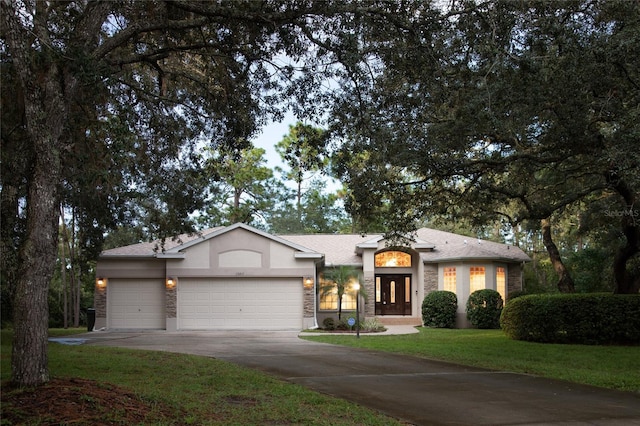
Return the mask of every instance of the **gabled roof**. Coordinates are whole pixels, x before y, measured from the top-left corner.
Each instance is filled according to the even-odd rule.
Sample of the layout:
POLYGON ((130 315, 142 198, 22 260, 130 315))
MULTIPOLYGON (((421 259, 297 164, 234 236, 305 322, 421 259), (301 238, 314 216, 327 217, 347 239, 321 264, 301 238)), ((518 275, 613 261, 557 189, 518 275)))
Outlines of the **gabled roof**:
MULTIPOLYGON (((157 254, 162 252, 161 240, 156 240, 149 242, 144 242, 115 248, 102 251, 100 255, 101 258, 110 257, 144 257, 155 258, 157 254)), ((203 240, 205 236, 222 228, 220 227, 205 230, 192 234, 181 234, 173 238, 164 239, 164 250, 166 251, 190 242, 199 242, 203 240)))
POLYGON ((161 240, 130 245, 103 251, 100 256, 102 258, 111 258, 115 257, 126 258, 139 258, 143 257, 154 258, 180 258, 184 256, 184 250, 195 245, 237 229, 242 229, 287 246, 297 251, 295 257, 306 258, 322 258, 322 254, 296 243, 265 232, 242 223, 237 223, 229 226, 213 228, 201 231, 195 234, 183 234, 171 239, 164 239, 164 251, 161 247, 161 240))
POLYGON ((192 240, 181 245, 173 247, 165 252, 169 254, 177 253, 201 242, 233 231, 237 229, 242 229, 260 236, 274 241, 294 249, 294 250, 311 255, 316 254, 315 251, 303 246, 250 226, 243 223, 238 223, 225 227, 219 228, 203 236, 201 240, 192 240))
MULTIPOLYGON (((518 247, 483 240, 479 242, 476 238, 426 228, 422 228, 417 231, 416 240, 411 246, 419 252, 423 262, 436 262, 466 260, 496 260, 508 262, 522 262, 530 261, 529 257, 518 247)), ((362 265, 361 253, 366 249, 377 250, 380 242, 385 239, 383 235, 331 234, 311 234, 309 235, 281 235, 282 238, 301 244, 325 255, 325 261, 327 265, 362 265)))
MULTIPOLYGON (((385 238, 381 235, 339 234, 325 234, 273 235, 244 224, 239 223, 230 226, 208 229, 192 235, 184 234, 172 239, 165 240, 164 252, 160 252, 160 242, 156 241, 131 245, 103 251, 100 258, 176 258, 183 257, 185 249, 237 229, 242 229, 272 240, 296 250, 296 257, 320 259, 324 255, 326 265, 362 265, 361 253, 365 250, 377 250, 380 242, 385 238)), ((417 231, 414 247, 419 253, 424 262, 434 263, 446 261, 471 260, 496 260, 508 262, 526 262, 531 260, 519 247, 477 239, 453 233, 426 228, 422 228, 417 231)))
MULTIPOLYGON (((379 247, 379 243, 384 240, 384 236, 380 235, 377 235, 372 237, 366 241, 357 245, 356 248, 356 252, 360 254, 365 249, 376 249, 379 247)), ((430 250, 436 247, 431 243, 418 238, 417 237, 410 247, 418 251, 425 250, 430 250)))
POLYGON ((325 257, 325 263, 328 265, 362 265, 362 259, 356 252, 356 246, 364 241, 371 238, 371 236, 364 237, 358 234, 302 234, 300 235, 281 235, 280 237, 284 239, 307 247, 319 253, 323 253, 325 257))

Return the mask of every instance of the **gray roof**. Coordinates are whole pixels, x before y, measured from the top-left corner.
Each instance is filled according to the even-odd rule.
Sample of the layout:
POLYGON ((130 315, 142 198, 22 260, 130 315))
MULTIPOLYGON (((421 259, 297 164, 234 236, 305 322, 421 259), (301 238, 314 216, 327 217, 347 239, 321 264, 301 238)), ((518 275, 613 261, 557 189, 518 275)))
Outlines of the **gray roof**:
POLYGON ((371 239, 371 236, 364 236, 357 234, 309 234, 305 235, 280 235, 281 238, 309 248, 314 251, 324 254, 326 265, 362 265, 362 258, 356 254, 356 245, 362 243, 371 239))
MULTIPOLYGON (((115 248, 102 251, 99 257, 153 257, 162 251, 161 240, 156 240, 149 242, 144 242, 115 248)), ((223 228, 221 226, 200 231, 195 234, 183 234, 179 235, 174 238, 169 238, 164 240, 164 250, 167 251, 198 239, 202 239, 207 235, 223 228)))
MULTIPOLYGON (((525 262, 531 260, 519 247, 482 240, 467 236, 425 228, 417 230, 417 242, 420 248, 420 256, 424 262, 439 262, 477 259, 481 260, 488 259, 509 262, 525 262)), ((306 252, 313 252, 323 254, 327 265, 362 265, 362 258, 356 253, 356 249, 366 247, 375 248, 383 235, 339 234, 303 234, 270 236, 278 241, 289 242, 294 247, 306 252)), ((103 251, 100 257, 155 257, 161 251, 159 241, 135 244, 103 251)), ((172 252, 197 244, 197 239, 206 240, 230 229, 241 226, 237 224, 230 227, 220 227, 208 229, 192 235, 184 234, 172 239, 165 240, 164 250, 172 252)), ((269 235, 261 231, 255 230, 260 235, 269 235)), ((251 230, 246 224, 241 227, 251 230)))
POLYGON ((526 262, 532 259, 518 247, 506 244, 493 242, 443 231, 426 228, 422 228, 417 231, 418 238, 431 242, 435 246, 434 250, 420 253, 424 262, 438 262, 454 260, 489 259, 500 260, 510 262, 526 262))

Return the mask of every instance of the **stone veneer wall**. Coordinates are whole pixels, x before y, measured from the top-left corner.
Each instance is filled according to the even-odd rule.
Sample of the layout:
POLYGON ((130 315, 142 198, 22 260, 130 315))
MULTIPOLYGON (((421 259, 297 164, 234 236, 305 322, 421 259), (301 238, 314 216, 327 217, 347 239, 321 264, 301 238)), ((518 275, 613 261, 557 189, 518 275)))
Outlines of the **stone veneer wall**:
POLYGON ((424 264, 424 293, 425 295, 433 291, 438 290, 438 264, 424 264))
POLYGON ((308 287, 304 285, 303 296, 303 315, 305 318, 314 317, 315 304, 314 291, 315 291, 314 286, 308 287))
POLYGON ((360 312, 362 316, 363 314, 365 318, 370 318, 375 316, 375 277, 372 275, 365 275, 363 279, 364 281, 364 287, 366 296, 366 300, 364 304, 364 312, 360 312))
POLYGON ((177 318, 177 283, 173 288, 165 288, 166 315, 166 318, 177 318))
POLYGON ((107 314, 106 310, 107 308, 107 290, 106 286, 102 287, 98 287, 96 284, 94 294, 94 308, 96 312, 96 318, 106 318, 107 314))
POLYGON ((517 291, 523 290, 522 275, 522 270, 523 268, 521 264, 511 264, 508 266, 507 289, 507 298, 510 293, 517 291))

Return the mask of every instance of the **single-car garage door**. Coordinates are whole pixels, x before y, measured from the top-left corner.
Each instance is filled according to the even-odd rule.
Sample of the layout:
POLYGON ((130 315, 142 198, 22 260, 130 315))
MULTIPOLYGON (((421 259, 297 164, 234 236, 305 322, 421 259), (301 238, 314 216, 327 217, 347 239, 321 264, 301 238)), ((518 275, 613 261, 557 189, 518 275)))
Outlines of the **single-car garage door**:
POLYGON ((229 278, 227 279, 180 279, 178 283, 178 329, 272 329, 277 330, 292 329, 301 330, 303 318, 303 288, 301 279, 253 279, 229 278))
POLYGON ((111 329, 166 329, 165 301, 165 287, 162 280, 125 279, 112 279, 108 281, 107 310, 107 327, 111 329))

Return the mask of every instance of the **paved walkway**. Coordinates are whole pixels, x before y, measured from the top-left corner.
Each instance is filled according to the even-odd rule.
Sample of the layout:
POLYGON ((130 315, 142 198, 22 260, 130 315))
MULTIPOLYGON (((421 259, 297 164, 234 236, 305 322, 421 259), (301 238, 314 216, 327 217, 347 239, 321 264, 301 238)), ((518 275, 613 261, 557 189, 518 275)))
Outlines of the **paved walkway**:
MULTIPOLYGON (((385 325, 386 330, 384 332, 368 333, 362 333, 362 335, 396 335, 411 334, 415 334, 419 333, 418 329, 414 326, 408 325, 385 325)), ((325 333, 318 331, 311 332, 302 332, 298 334, 301 336, 310 336, 328 334, 336 334, 334 333, 325 333)), ((351 334, 355 335, 357 333, 353 332, 351 334)))
MULTIPOLYGON (((640 425, 640 394, 607 390, 526 375, 475 368, 405 356, 325 344, 298 339, 298 332, 164 332, 96 332, 75 336, 90 345, 113 346, 196 354, 217 358, 262 371, 320 392, 353 401, 414 425, 510 425, 617 426, 640 425)), ((387 333, 399 333, 412 330, 391 326, 387 333)))

